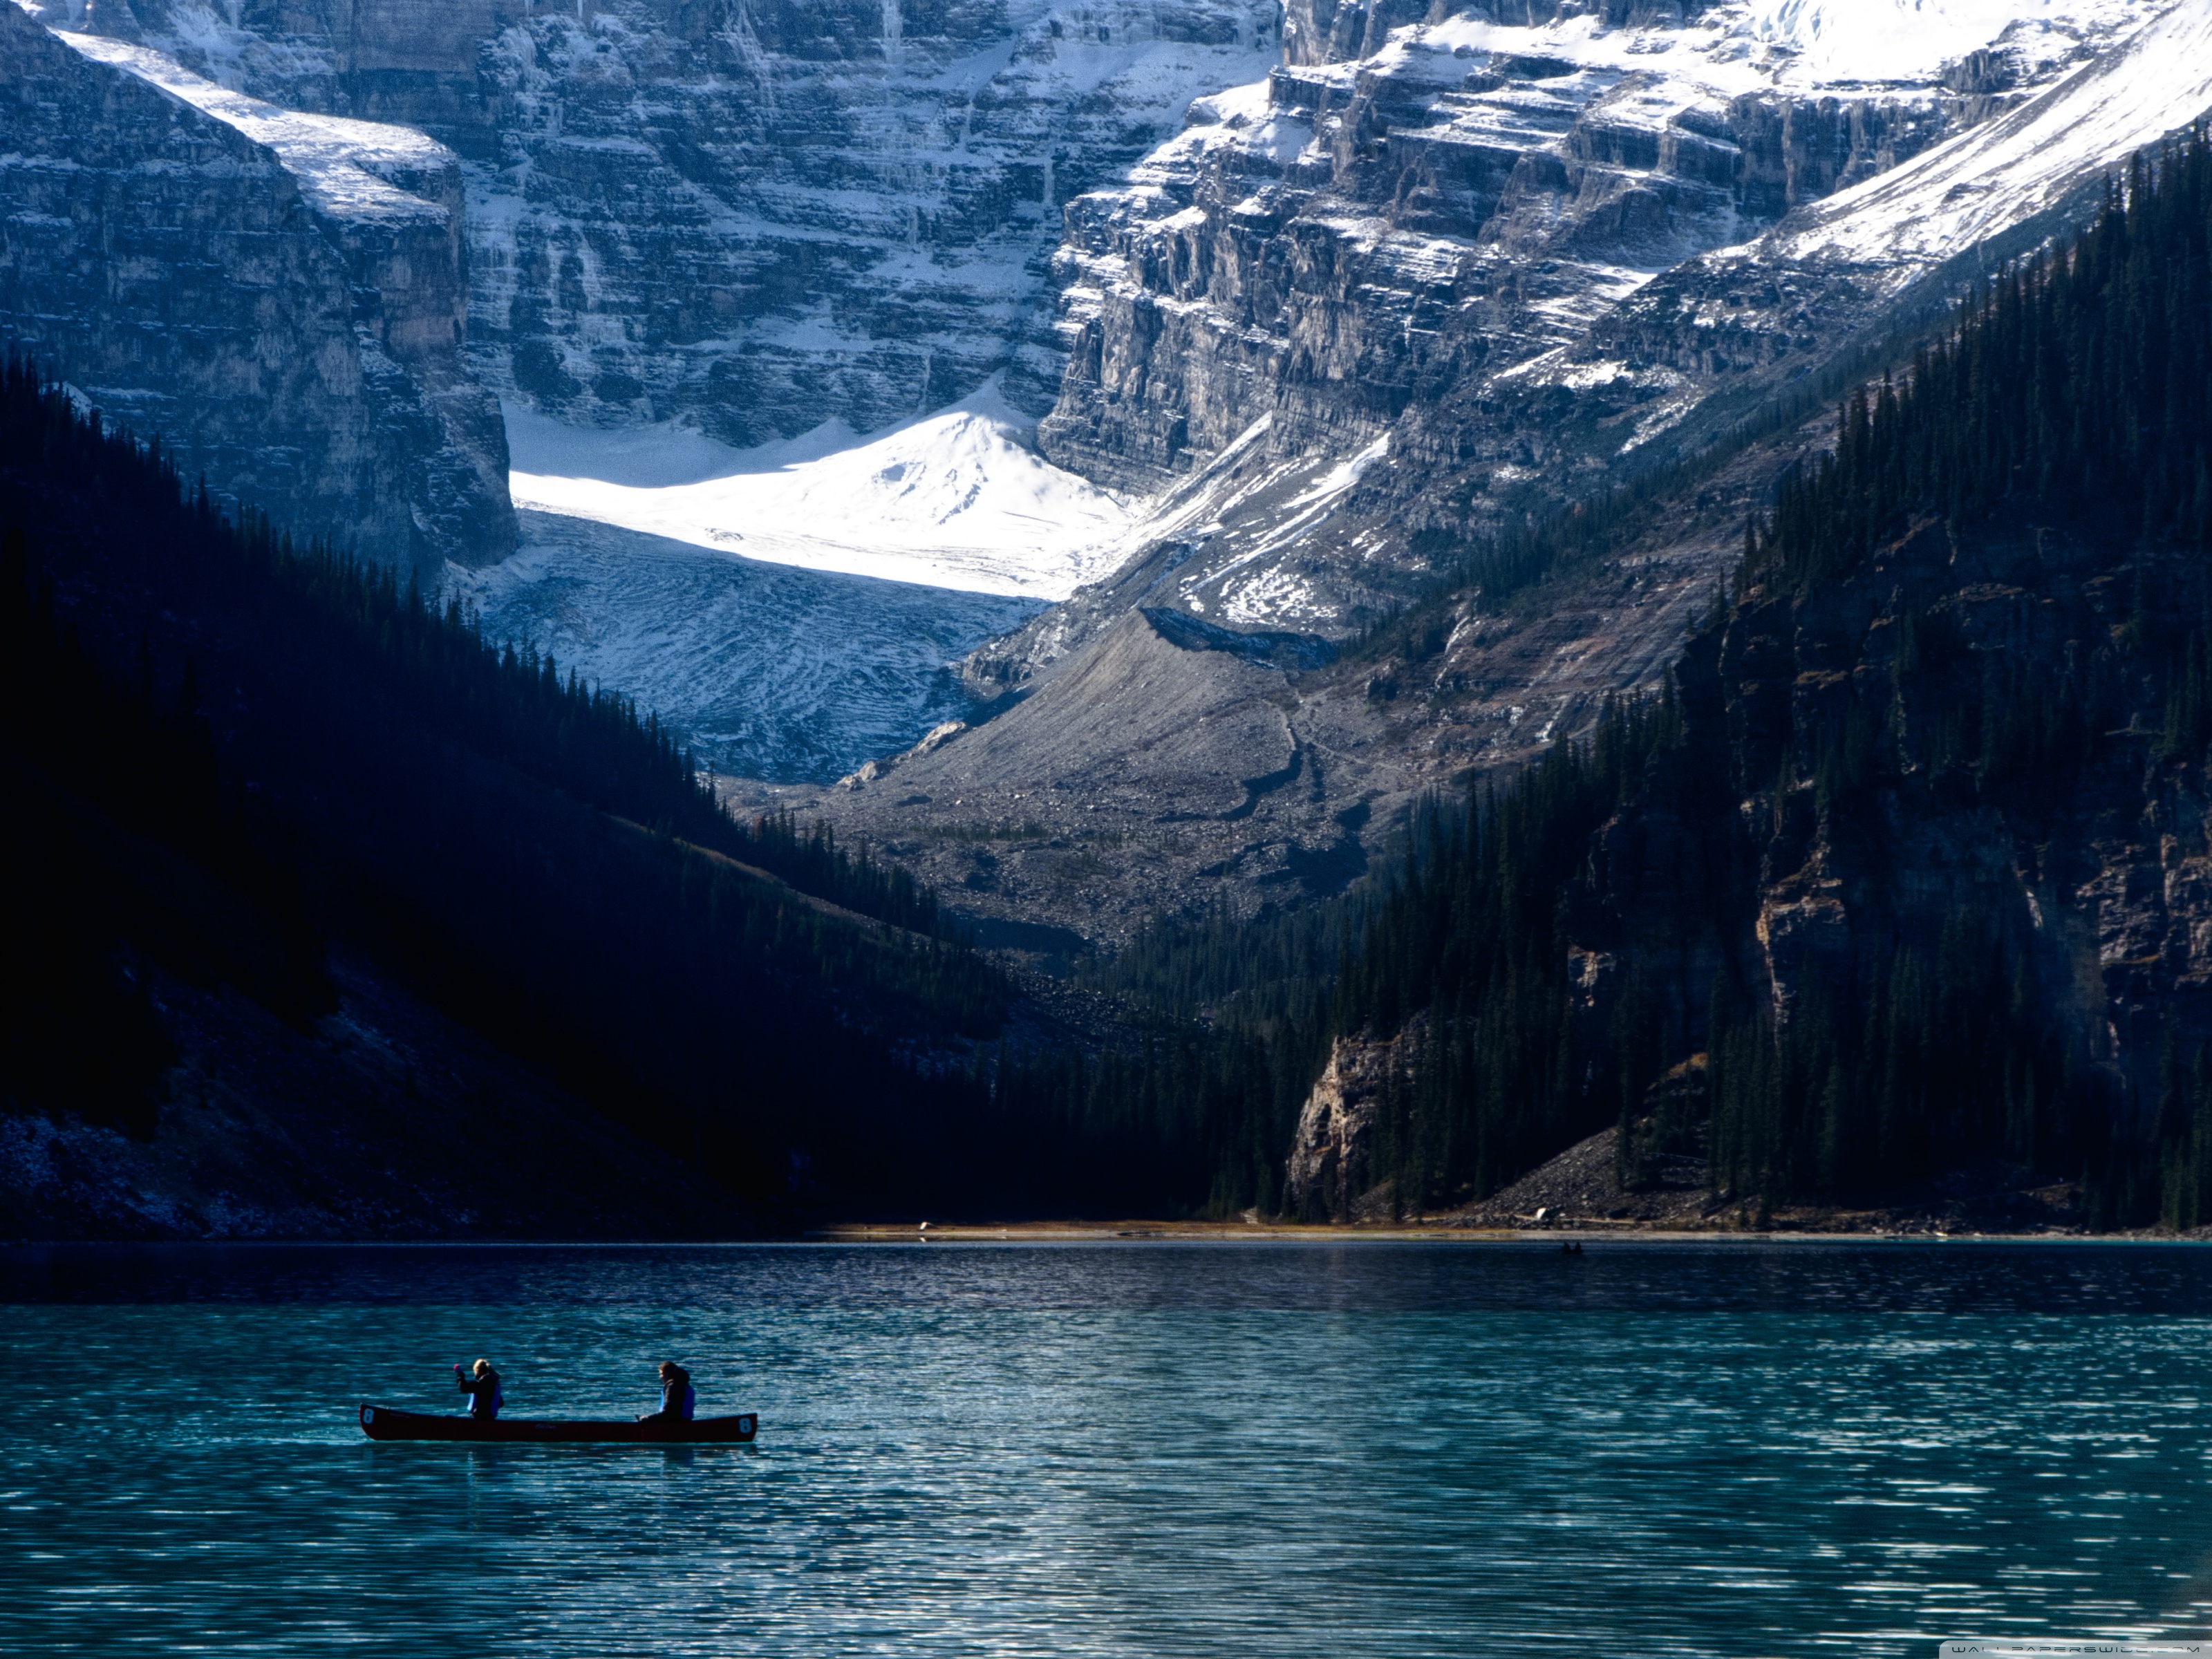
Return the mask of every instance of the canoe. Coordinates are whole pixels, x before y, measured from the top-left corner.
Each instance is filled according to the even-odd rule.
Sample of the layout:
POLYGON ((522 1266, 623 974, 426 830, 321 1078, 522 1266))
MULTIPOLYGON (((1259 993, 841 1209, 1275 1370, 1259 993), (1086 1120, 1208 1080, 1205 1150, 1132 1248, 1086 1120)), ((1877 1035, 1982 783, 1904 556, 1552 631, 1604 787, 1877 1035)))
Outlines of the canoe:
POLYGON ((501 1418, 482 1423, 466 1416, 418 1413, 363 1403, 359 1409, 359 1423, 365 1434, 376 1440, 488 1443, 602 1443, 658 1444, 749 1443, 755 1438, 758 1421, 755 1413, 700 1419, 678 1424, 501 1418))

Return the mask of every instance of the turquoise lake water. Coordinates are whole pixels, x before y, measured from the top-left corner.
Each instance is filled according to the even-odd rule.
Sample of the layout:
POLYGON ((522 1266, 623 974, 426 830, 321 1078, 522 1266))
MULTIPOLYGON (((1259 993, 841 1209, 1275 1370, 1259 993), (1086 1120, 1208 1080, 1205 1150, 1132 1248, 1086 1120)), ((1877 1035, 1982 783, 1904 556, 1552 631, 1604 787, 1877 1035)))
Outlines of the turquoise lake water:
POLYGON ((1620 1243, 1564 1259, 1546 1245, 1306 1243, 669 1249, 188 1247, 0 1250, 0 1653, 662 1655, 1929 1655, 1944 1635, 2212 1635, 2212 1249, 2175 1247, 1620 1243), (454 1410, 450 1365, 483 1354, 503 1370, 510 1415, 628 1415, 652 1407, 654 1361, 688 1362, 706 1412, 759 1411, 755 1446, 671 1449, 370 1444, 355 1425, 357 1402, 454 1410))

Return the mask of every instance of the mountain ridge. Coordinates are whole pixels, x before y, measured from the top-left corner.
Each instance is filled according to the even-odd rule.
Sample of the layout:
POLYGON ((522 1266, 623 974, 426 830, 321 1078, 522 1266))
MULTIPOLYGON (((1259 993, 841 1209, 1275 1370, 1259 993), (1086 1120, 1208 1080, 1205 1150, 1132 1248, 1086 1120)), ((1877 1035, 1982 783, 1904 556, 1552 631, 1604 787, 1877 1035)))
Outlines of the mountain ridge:
MULTIPOLYGON (((1904 359, 1971 283, 2099 211, 2109 177, 2136 149, 2212 109, 2207 12, 2193 3, 2166 10, 2119 48, 1911 161, 1798 212, 1743 250, 1702 254, 1640 285, 1572 343, 1536 352, 1497 373, 1448 378, 1358 453, 1282 453, 1272 412, 1162 499, 1153 538, 1119 573, 969 659, 970 682, 1002 700, 997 722, 1025 723, 1027 705, 1102 650, 1125 610, 1166 605, 1213 617, 1250 592, 1236 625, 1311 629, 1343 639, 1352 619, 1408 604, 1456 568, 1477 573, 1427 648, 1419 714, 1401 701, 1407 666, 1380 664, 1364 686, 1346 672, 1273 688, 1310 720, 1345 728, 1334 746, 1351 762, 1318 771, 1320 796, 1290 819, 1262 814, 1245 842, 1176 863, 1192 903, 1264 902, 1285 870, 1340 844, 1339 815, 1357 814, 1363 854, 1401 831, 1413 801, 1462 768, 1510 768, 1594 721, 1605 693, 1648 690, 1732 562, 1740 524, 1784 469, 1825 443, 1819 393, 1904 359), (1543 592, 1553 618, 1536 618, 1489 538, 1537 521, 1676 469, 1697 503, 1674 538, 1660 526, 1543 592), (1934 243, 1899 261, 1857 265, 1784 263, 1798 241, 1894 214, 1889 193, 1919 189, 1937 202, 1964 178, 2007 194, 1961 234, 2004 225, 1998 242, 1934 243), (2071 135, 2053 152, 2021 141, 2049 132, 2071 135), (2148 64, 2150 96, 2125 91, 2148 64)), ((965 880, 957 849, 930 840, 944 793, 1007 817, 1017 793, 1048 839, 1108 826, 1138 834, 1146 822, 1140 752, 1085 751, 1058 771, 1120 777, 1109 795, 1054 787, 1049 763, 997 776, 955 759, 959 744, 900 775, 896 790, 931 799, 902 809, 882 786, 823 799, 822 811, 901 848, 950 890, 965 880)), ((1054 920, 1123 938, 1145 907, 1109 873, 1054 920)), ((1078 408, 1097 389, 1079 351, 1070 360, 1069 397, 1078 408)), ((1156 896, 1162 877, 1131 873, 1127 886, 1156 896)), ((995 752, 1028 752, 1009 732, 995 752)))

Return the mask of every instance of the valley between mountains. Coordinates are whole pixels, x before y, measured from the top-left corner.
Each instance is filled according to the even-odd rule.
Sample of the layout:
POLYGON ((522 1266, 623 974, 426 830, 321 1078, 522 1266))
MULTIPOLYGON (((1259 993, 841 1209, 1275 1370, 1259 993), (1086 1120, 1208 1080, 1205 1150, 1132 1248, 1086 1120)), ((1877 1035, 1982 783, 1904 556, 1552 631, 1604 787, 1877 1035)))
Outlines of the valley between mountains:
POLYGON ((27 873, 0 1141, 0 1231, 14 1236, 719 1236, 880 1217, 1127 1217, 1514 1226, 1544 1211, 1624 1225, 2193 1231, 2212 1225, 2212 6, 2200 0, 618 0, 574 9, 19 0, 0 15, 0 276, 14 866, 27 873))

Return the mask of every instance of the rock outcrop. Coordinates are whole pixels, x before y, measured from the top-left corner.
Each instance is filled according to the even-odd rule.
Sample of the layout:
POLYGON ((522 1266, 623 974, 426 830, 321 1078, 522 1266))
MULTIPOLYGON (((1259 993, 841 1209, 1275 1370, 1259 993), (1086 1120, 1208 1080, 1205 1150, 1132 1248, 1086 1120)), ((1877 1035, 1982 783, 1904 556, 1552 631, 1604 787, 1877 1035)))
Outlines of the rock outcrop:
POLYGON ((2212 1046, 2212 793, 2202 747, 2177 727, 2170 681, 2203 613, 2194 555, 2166 547, 2116 552, 2112 542, 2011 518, 1964 531, 1928 514, 1885 540, 1862 570, 1808 586, 1767 572, 1720 618, 1696 629, 1674 674, 1687 738, 1593 841, 1579 895, 1565 902, 1578 1019, 1590 1034, 1612 1030, 1626 996, 1649 999, 1685 1049, 1704 1048, 1718 986, 1735 986, 1771 1029, 1814 1028, 1842 991, 1913 974, 1962 982, 2002 962, 2005 995, 2081 1069, 2110 1083, 2118 1123, 2138 1133, 2169 1082, 2159 1069, 2212 1046))
POLYGON ((450 151, 410 131, 294 116, 227 92, 143 48, 96 35, 56 36, 11 4, 0 11, 0 337, 127 426, 161 438, 187 476, 202 475, 217 496, 268 512, 296 535, 320 536, 381 561, 430 568, 503 557, 514 540, 498 409, 462 356, 467 271, 459 162, 450 151))
POLYGON ((1368 1176, 1371 1142, 1393 1091, 1407 1089, 1430 1022, 1418 1015, 1397 1036, 1382 1042, 1337 1038, 1326 1066, 1300 1110, 1287 1164, 1286 1197, 1290 1210, 1319 1218, 1366 1219, 1389 1215, 1392 1196, 1387 1183, 1371 1184, 1368 1176))

